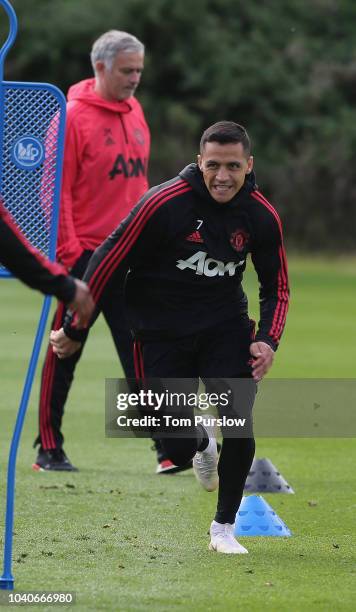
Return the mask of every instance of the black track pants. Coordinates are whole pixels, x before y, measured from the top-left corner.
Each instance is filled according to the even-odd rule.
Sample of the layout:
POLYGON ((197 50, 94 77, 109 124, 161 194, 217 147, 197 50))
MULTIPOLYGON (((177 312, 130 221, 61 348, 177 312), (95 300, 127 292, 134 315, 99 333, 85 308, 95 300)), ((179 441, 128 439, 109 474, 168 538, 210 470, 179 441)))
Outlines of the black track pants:
MULTIPOLYGON (((61 360, 54 354, 50 345, 48 347, 42 372, 39 405, 39 435, 36 440, 35 444, 40 444, 45 449, 61 448, 64 439, 61 430, 62 421, 65 403, 74 377, 75 368, 81 356, 84 347, 85 341, 80 350, 68 359, 61 360)), ((111 332, 114 343, 126 377, 134 379, 133 340, 128 327, 125 322, 125 318, 122 292, 110 292, 110 299, 105 302, 102 309, 102 313, 111 332)), ((85 251, 70 272, 77 278, 81 278, 91 255, 91 251, 85 251)), ((52 329, 57 330, 62 327, 66 311, 64 306, 60 303, 57 308, 52 324, 52 329)))
MULTIPOLYGON (((136 375, 140 380, 144 379, 149 386, 153 385, 169 391, 177 388, 175 379, 179 379, 179 392, 192 393, 198 389, 199 377, 204 381, 208 392, 220 391, 228 386, 237 389, 235 406, 240 416, 251 416, 256 390, 256 384, 251 377, 251 372, 249 347, 253 338, 253 324, 245 317, 244 319, 227 323, 192 336, 177 339, 150 341, 136 341, 134 350, 136 375)), ((232 434, 230 430, 222 430, 223 440, 218 469, 219 475, 219 488, 216 520, 221 523, 233 523, 242 498, 244 485, 254 457, 255 444, 251 428, 244 432, 232 434)), ((194 424, 193 407, 185 405, 176 416, 183 417, 191 417, 192 426, 184 429, 184 433, 178 429, 168 427, 153 434, 153 438, 158 437, 165 454, 175 465, 184 465, 192 459, 202 443, 203 439, 201 427, 194 424)))

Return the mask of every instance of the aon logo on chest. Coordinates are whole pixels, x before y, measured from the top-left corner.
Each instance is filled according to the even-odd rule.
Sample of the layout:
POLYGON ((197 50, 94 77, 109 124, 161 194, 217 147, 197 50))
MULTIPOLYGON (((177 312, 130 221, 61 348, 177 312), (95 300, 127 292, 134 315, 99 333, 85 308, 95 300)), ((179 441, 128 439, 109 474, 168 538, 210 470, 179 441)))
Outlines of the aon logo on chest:
POLYGON ((181 259, 177 261, 177 269, 183 270, 187 268, 195 271, 196 275, 204 275, 209 277, 220 276, 227 274, 230 276, 234 276, 237 268, 242 266, 245 262, 244 260, 237 263, 235 262, 229 262, 225 264, 224 262, 208 257, 207 253, 203 251, 199 251, 184 261, 181 259))

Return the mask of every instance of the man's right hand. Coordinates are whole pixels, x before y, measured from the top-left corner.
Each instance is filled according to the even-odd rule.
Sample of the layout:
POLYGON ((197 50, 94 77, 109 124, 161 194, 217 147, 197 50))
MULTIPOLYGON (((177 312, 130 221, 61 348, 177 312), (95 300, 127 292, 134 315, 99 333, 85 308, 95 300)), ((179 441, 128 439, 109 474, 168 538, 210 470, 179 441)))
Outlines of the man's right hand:
POLYGON ((70 310, 76 314, 75 321, 75 327, 78 329, 82 329, 87 327, 93 312, 95 305, 89 290, 88 286, 84 282, 80 280, 75 278, 76 290, 73 301, 68 306, 70 310))
POLYGON ((266 343, 262 341, 254 341, 250 346, 250 352, 253 357, 252 372, 253 379, 257 382, 259 382, 269 370, 272 365, 274 357, 274 352, 270 346, 266 343))
POLYGON ((53 347, 52 349, 59 359, 65 359, 69 357, 79 350, 81 346, 81 342, 75 341, 66 336, 62 327, 59 331, 51 331, 50 336, 50 343, 53 347))

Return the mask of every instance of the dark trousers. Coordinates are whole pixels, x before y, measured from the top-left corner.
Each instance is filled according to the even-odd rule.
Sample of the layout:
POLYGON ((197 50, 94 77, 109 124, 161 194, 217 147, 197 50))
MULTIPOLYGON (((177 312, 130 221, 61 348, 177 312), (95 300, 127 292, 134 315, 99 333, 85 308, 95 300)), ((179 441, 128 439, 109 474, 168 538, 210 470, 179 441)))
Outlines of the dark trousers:
MULTIPOLYGON (((75 368, 81 356, 85 343, 84 341, 81 349, 68 359, 61 360, 54 354, 50 345, 48 347, 42 372, 39 405, 39 434, 34 444, 40 444, 45 449, 61 448, 64 440, 61 429, 65 403, 74 377, 75 368)), ((119 291, 110 292, 110 298, 103 304, 102 313, 111 332, 114 343, 126 377, 130 379, 134 378, 133 345, 133 339, 125 320, 123 294, 119 291)), ((91 251, 85 251, 70 272, 79 279, 83 276, 87 264, 91 255, 91 251)), ((57 330, 62 327, 66 310, 63 304, 59 304, 52 323, 52 329, 57 330)))
MULTIPOLYGON (((233 389, 233 405, 223 410, 218 407, 219 416, 230 415, 247 416, 252 424, 252 411, 256 390, 256 385, 251 376, 251 372, 249 347, 253 338, 254 326, 247 317, 229 322, 191 336, 167 340, 147 341, 136 341, 134 350, 136 374, 143 384, 155 390, 183 391, 187 394, 197 392, 199 377, 205 383, 207 393, 222 392, 228 388, 233 389)), ((233 523, 242 498, 244 485, 254 457, 255 443, 251 427, 244 432, 222 429, 223 439, 218 467, 219 479, 219 488, 217 508, 215 520, 221 523, 233 523)), ((178 417, 190 417, 192 425, 181 430, 176 427, 164 427, 153 433, 153 438, 158 438, 166 456, 176 465, 183 465, 189 462, 198 450, 203 439, 201 426, 194 426, 193 407, 186 405, 173 414, 178 417)), ((169 413, 171 409, 165 407, 164 412, 169 413)))

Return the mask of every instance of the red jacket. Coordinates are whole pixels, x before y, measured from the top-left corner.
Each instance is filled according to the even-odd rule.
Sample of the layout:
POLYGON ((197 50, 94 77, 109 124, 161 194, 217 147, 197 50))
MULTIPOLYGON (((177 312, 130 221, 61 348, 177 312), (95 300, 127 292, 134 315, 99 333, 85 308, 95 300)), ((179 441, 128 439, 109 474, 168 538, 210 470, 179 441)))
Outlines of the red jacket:
POLYGON ((57 256, 63 264, 70 268, 85 249, 94 250, 118 225, 127 215, 138 200, 148 190, 147 169, 150 146, 150 133, 140 104, 134 96, 122 101, 107 101, 94 92, 95 78, 79 82, 70 88, 68 95, 66 135, 57 256))

